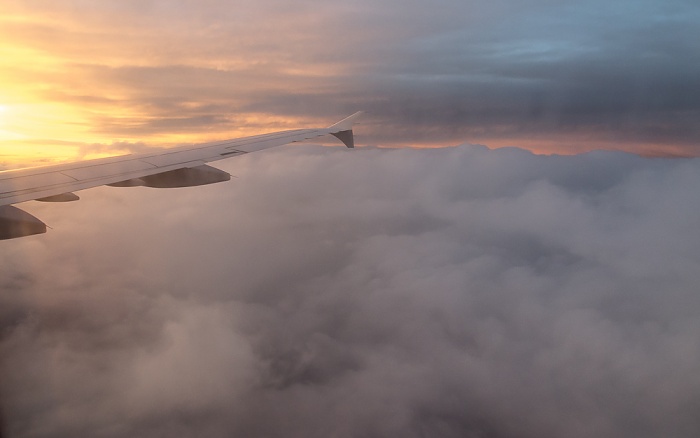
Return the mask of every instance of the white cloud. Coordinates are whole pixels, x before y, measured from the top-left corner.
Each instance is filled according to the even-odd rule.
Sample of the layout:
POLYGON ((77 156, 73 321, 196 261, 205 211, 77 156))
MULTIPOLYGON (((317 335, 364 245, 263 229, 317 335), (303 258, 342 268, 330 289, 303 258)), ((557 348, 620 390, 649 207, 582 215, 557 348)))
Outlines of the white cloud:
POLYGON ((228 184, 169 191, 103 188, 83 192, 81 202, 67 205, 23 205, 55 228, 46 235, 2 243, 2 392, 5 422, 13 436, 160 436, 167 434, 207 436, 420 436, 555 437, 694 436, 700 429, 695 409, 700 398, 698 296, 700 249, 698 160, 654 160, 604 151, 574 157, 538 156, 519 150, 467 146, 432 150, 399 150, 290 147, 225 162, 220 166, 239 177, 228 184))

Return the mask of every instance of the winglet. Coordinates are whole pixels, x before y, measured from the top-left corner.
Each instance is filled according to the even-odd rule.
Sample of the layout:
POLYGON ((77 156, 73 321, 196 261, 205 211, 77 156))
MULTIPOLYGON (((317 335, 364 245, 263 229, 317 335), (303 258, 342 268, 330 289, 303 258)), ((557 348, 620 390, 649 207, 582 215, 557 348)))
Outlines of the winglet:
POLYGON ((327 128, 330 134, 331 134, 340 140, 349 148, 354 148, 354 137, 352 129, 354 123, 356 119, 360 117, 364 113, 360 111, 332 125, 327 128))

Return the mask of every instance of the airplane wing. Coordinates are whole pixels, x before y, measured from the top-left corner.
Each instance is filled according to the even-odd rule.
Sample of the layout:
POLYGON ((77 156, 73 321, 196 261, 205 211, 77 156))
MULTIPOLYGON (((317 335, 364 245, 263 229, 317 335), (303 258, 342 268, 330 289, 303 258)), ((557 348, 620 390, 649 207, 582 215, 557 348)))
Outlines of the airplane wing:
POLYGON ((290 143, 303 141, 331 134, 350 148, 354 147, 352 125, 362 113, 358 112, 326 128, 289 130, 255 136, 167 149, 162 152, 128 155, 34 168, 13 170, 0 172, 0 240, 27 236, 46 232, 46 225, 35 217, 12 205, 31 200, 50 202, 66 202, 80 199, 72 192, 103 185, 119 187, 142 186, 161 188, 188 187, 230 180, 230 174, 205 164, 211 162, 290 143))

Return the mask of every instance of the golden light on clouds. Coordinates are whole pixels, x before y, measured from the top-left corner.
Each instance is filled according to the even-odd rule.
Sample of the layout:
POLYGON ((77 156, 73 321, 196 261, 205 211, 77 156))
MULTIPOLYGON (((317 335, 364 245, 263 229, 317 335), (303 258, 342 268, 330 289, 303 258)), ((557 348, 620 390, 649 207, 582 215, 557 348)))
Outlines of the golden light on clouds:
MULTIPOLYGON (((585 45, 599 42, 589 34, 558 35, 556 42, 539 27, 498 26, 505 11, 485 6, 476 16, 466 5, 461 15, 442 8, 397 7, 396 2, 315 2, 194 0, 161 1, 3 0, 0 6, 0 104, 7 106, 0 127, 3 156, 20 155, 29 150, 26 144, 43 145, 45 156, 85 157, 88 147, 100 151, 104 145, 138 143, 159 146, 212 140, 298 127, 319 126, 362 109, 369 115, 362 129, 370 145, 432 147, 476 142, 493 147, 513 145, 540 152, 574 153, 597 148, 676 153, 679 149, 694 149, 698 133, 694 94, 676 91, 693 89, 687 78, 697 77, 696 71, 658 67, 697 56, 655 49, 654 41, 627 42, 641 51, 585 45), (625 63, 617 62, 620 53, 636 54, 625 63), (23 141, 7 147, 13 139, 23 141)), ((628 35, 618 35, 623 43, 628 35)))
POLYGON ((8 113, 9 109, 6 105, 0 104, 0 141, 5 140, 21 138, 21 136, 12 132, 13 131, 8 130, 9 120, 11 114, 8 113))
POLYGON ((0 142, 8 140, 17 140, 22 138, 21 134, 17 134, 8 129, 9 121, 11 114, 9 114, 9 108, 5 105, 0 104, 0 142))
MULTIPOLYGON (((329 62, 311 66, 289 57, 273 36, 257 38, 218 25, 215 18, 207 25, 179 10, 161 5, 143 14, 148 7, 131 2, 90 5, 79 11, 53 3, 43 8, 32 8, 30 3, 8 1, 0 6, 0 91, 0 97, 4 110, 0 115, 0 154, 3 160, 41 156, 65 159, 105 154, 85 154, 86 147, 91 144, 130 143, 143 142, 156 146, 206 141, 298 126, 315 122, 308 118, 270 114, 250 106, 264 93, 314 90, 314 81, 336 74, 340 67, 329 62), (280 82, 279 74, 287 79, 280 82)), ((299 44, 299 38, 290 33, 286 38, 289 44, 299 44)), ((238 18, 241 28, 249 28, 255 24, 238 18)))

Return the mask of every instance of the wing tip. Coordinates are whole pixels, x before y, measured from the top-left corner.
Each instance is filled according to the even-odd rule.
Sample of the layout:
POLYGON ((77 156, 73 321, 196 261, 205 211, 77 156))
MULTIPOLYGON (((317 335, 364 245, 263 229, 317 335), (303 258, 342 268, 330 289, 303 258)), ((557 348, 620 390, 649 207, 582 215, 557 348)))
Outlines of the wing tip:
POLYGON ((352 130, 344 130, 346 131, 341 131, 332 133, 330 134, 337 138, 344 143, 347 148, 354 148, 354 135, 352 130))
POLYGON ((337 132, 351 130, 356 120, 361 117, 364 113, 363 111, 359 111, 355 113, 328 127, 331 132, 337 132))
POLYGON ((347 148, 354 148, 354 136, 352 128, 356 120, 361 117, 364 113, 363 111, 359 111, 343 119, 327 128, 330 134, 334 136, 344 143, 347 148))

